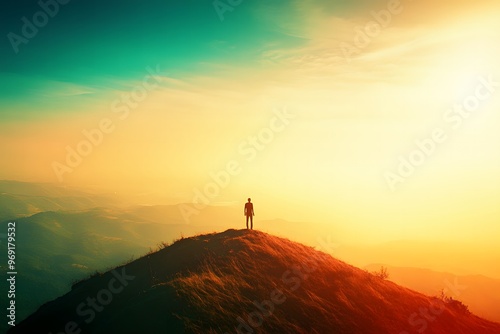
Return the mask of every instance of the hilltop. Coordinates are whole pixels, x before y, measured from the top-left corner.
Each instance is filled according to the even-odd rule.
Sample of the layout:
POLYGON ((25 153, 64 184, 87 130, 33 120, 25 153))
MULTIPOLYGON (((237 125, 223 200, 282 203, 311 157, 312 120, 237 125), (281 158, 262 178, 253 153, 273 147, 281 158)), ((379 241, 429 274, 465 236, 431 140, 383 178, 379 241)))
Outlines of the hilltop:
POLYGON ((80 333, 117 333, 354 333, 386 333, 407 334, 421 332, 432 334, 500 334, 500 324, 489 322, 470 313, 464 305, 457 301, 427 296, 399 286, 304 245, 256 231, 240 230, 228 230, 222 233, 203 235, 180 240, 165 248, 107 272, 95 275, 74 285, 69 293, 48 303, 8 332, 11 333, 80 333))
MULTIPOLYGON (((179 207, 185 204, 171 205, 134 205, 85 190, 80 190, 58 185, 19 182, 14 181, 0 181, 0 219, 0 229, 6 231, 8 222, 16 221, 17 234, 21 237, 16 240, 17 247, 22 250, 22 260, 18 264, 17 284, 21 287, 16 293, 16 320, 21 321, 34 312, 42 305, 70 291, 72 283, 85 277, 96 271, 102 271, 139 257, 163 241, 171 241, 183 235, 195 235, 223 230, 232 227, 232 223, 241 216, 240 207, 214 207, 208 206, 197 215, 193 215, 188 223, 184 220, 179 207)), ((288 236, 296 233, 303 224, 276 220, 261 223, 270 233, 287 230, 288 236)), ((301 241, 314 241, 316 235, 311 231, 301 234, 301 241)), ((0 280, 0 291, 8 291, 9 287, 7 280, 0 280)), ((5 333, 10 326, 5 322, 0 322, 0 333, 5 333)), ((0 234, 0 249, 7 254, 7 243, 2 243, 0 234)), ((7 309, 9 300, 0 299, 0 306, 7 309)), ((0 274, 6 275, 8 269, 4 266, 0 266, 0 274)))

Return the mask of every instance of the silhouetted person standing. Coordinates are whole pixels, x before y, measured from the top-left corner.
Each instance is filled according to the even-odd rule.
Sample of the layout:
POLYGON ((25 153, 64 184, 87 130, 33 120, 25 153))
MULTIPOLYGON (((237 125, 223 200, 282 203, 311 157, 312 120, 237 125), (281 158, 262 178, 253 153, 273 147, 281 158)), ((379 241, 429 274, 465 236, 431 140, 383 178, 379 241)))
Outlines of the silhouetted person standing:
POLYGON ((248 202, 246 203, 245 204, 244 210, 244 214, 246 217, 246 226, 248 230, 248 222, 250 218, 251 225, 251 229, 253 229, 253 218, 254 214, 253 203, 251 203, 251 198, 248 198, 248 202))

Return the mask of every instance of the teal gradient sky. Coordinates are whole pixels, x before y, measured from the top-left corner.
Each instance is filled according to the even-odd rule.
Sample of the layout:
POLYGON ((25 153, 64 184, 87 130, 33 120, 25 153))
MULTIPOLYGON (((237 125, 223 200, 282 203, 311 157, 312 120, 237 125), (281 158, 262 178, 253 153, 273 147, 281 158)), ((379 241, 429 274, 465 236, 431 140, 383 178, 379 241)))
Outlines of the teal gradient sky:
MULTIPOLYGON (((142 77, 146 66, 159 64, 163 70, 171 76, 181 78, 192 74, 209 73, 215 75, 217 65, 258 66, 259 55, 270 46, 284 46, 301 43, 300 39, 287 35, 271 18, 259 15, 262 5, 249 1, 241 5, 232 12, 227 12, 225 22, 220 21, 211 3, 191 0, 179 2, 169 1, 147 1, 140 4, 124 1, 117 2, 75 1, 61 7, 59 14, 54 18, 26 45, 21 45, 19 54, 14 53, 7 40, 3 38, 0 84, 2 91, 2 118, 26 118, 14 110, 18 106, 38 105, 30 113, 47 112, 41 109, 54 107, 55 102, 45 96, 48 91, 59 90, 64 85, 75 88, 81 86, 100 92, 122 88, 117 83, 142 77)), ((14 8, 4 26, 17 33, 21 27, 20 17, 38 11, 38 6, 14 8)), ((280 19, 296 20, 298 15, 290 6, 280 5, 280 19)), ((80 97, 73 102, 80 103, 80 97)))
MULTIPOLYGON (((1 112, 3 121, 50 115, 61 106, 84 103, 89 96, 83 97, 78 95, 102 95, 105 91, 123 88, 119 83, 135 80, 142 77, 146 66, 159 64, 164 72, 174 78, 185 78, 194 74, 218 75, 221 66, 256 68, 264 66, 263 55, 266 51, 283 48, 298 47, 307 43, 299 28, 307 24, 309 19, 300 2, 286 1, 274 1, 270 4, 252 1, 244 1, 231 12, 224 13, 224 22, 220 21, 212 2, 189 0, 180 2, 150 0, 138 3, 131 1, 84 1, 74 0, 60 7, 59 13, 49 21, 29 43, 20 45, 18 55, 14 52, 7 38, 3 38, 1 47, 2 59, 0 66, 1 112), (65 85, 68 91, 66 95, 76 95, 63 101, 54 101, 47 92, 64 90, 65 85), (22 115, 16 108, 24 109, 22 115), (38 108, 28 108, 36 104, 38 108)), ((22 26, 21 18, 25 16, 29 18, 40 9, 35 1, 22 1, 6 5, 8 10, 2 11, 3 31, 19 34, 22 26)), ((345 15, 350 9, 362 6, 364 2, 358 2, 354 5, 347 1, 312 1, 322 11, 345 15)))

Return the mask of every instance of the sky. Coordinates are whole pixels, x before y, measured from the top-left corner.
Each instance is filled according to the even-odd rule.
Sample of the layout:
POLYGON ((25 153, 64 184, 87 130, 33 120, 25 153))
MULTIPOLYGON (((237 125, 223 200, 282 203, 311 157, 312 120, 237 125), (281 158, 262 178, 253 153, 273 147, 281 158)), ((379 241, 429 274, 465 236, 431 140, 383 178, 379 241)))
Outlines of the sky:
POLYGON ((500 230, 500 130, 500 43, 500 2, 483 0, 353 1, 299 0, 263 2, 259 1, 124 1, 66 0, 42 2, 21 0, 3 5, 0 74, 0 131, 0 178, 32 182, 49 182, 90 187, 137 196, 143 204, 186 203, 194 209, 207 205, 242 205, 247 197, 253 197, 258 220, 276 218, 312 222, 319 235, 324 228, 335 228, 340 239, 369 243, 397 240, 416 240, 471 243, 477 247, 496 243, 500 230))

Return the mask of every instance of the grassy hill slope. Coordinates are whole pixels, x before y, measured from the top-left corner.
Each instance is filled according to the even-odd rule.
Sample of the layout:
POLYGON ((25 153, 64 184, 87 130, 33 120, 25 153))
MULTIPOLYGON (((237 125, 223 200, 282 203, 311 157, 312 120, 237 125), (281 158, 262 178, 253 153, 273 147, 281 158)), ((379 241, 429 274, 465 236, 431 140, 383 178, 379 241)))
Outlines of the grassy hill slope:
MULTIPOLYGON (((132 257, 136 258, 146 253, 151 247, 155 248, 161 241, 170 242, 184 233, 193 235, 207 230, 200 227, 177 224, 162 224, 148 221, 134 215, 111 209, 96 208, 85 211, 72 211, 42 212, 31 216, 16 219, 17 270, 18 270, 16 299, 18 303, 17 310, 17 319, 23 319, 37 309, 40 305, 69 291, 73 281, 86 277, 93 272, 113 267, 128 260, 132 257)), ((0 280, 0 291, 7 291, 8 281, 0 280)), ((3 254, 7 254, 7 242, 1 242, 0 249, 3 254)), ((0 267, 0 274, 5 277, 7 269, 3 263, 0 267)), ((1 231, 7 231, 7 220, 0 223, 1 231)), ((0 301, 0 307, 6 308, 8 300, 5 298, 0 301)), ((7 324, 3 321, 0 325, 0 332, 5 332, 7 324)))
POLYGON ((500 333, 500 324, 489 322, 469 313, 460 302, 429 297, 377 277, 306 246, 260 232, 243 230, 229 230, 223 233, 206 235, 181 240, 168 247, 110 271, 92 277, 75 285, 69 293, 42 306, 39 310, 12 329, 9 333, 72 333, 82 329, 81 333, 326 333, 389 333, 404 334, 422 332, 433 334, 487 334, 500 333))

